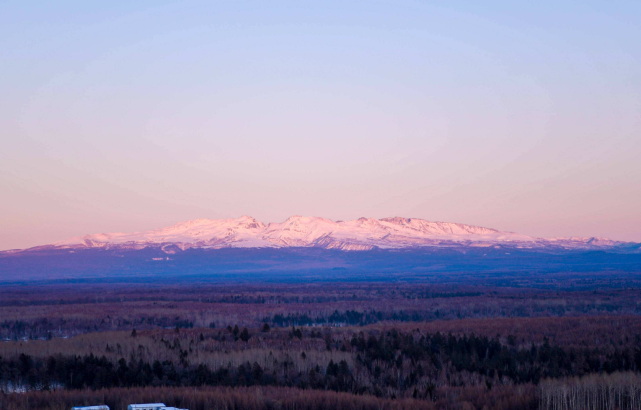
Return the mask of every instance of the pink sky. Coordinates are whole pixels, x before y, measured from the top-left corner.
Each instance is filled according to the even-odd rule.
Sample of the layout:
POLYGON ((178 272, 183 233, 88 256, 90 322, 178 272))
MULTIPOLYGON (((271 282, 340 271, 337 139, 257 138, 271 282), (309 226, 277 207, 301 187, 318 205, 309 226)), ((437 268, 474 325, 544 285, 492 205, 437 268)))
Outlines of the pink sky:
POLYGON ((267 6, 232 3, 215 8, 205 3, 113 4, 110 8, 32 9, 18 2, 8 5, 0 18, 0 35, 4 58, 0 70, 0 249, 25 248, 89 233, 146 230, 196 218, 228 218, 247 214, 265 222, 279 222, 295 214, 341 219, 399 216, 472 224, 537 236, 601 236, 641 242, 641 66, 639 7, 634 2, 588 8, 572 5, 544 10, 541 4, 522 11, 455 5, 440 7, 401 1, 392 3, 277 3, 267 6))

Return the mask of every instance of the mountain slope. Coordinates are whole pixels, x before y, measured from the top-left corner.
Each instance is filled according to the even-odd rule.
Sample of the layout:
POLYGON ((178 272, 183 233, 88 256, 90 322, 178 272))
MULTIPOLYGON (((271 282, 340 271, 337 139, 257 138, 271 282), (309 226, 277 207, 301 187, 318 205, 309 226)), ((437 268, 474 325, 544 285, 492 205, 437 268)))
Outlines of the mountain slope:
POLYGON ((433 222, 415 218, 361 218, 349 221, 333 221, 325 218, 293 216, 281 223, 264 224, 247 215, 234 219, 198 219, 155 230, 145 232, 96 234, 73 238, 39 248, 73 249, 77 248, 142 249, 148 247, 160 248, 167 253, 194 248, 226 248, 231 247, 256 248, 311 247, 346 250, 370 250, 375 248, 390 249, 424 247, 488 247, 495 246, 521 248, 604 249, 626 244, 604 238, 538 238, 486 228, 455 223, 433 222))

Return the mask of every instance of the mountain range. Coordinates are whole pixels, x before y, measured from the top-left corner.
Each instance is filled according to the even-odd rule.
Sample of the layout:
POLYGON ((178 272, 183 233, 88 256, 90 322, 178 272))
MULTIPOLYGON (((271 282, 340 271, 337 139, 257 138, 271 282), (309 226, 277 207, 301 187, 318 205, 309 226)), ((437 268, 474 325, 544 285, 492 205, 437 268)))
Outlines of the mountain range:
POLYGON ((538 238, 520 234, 458 223, 434 222, 416 218, 393 217, 380 219, 364 218, 347 221, 335 221, 319 217, 292 216, 283 222, 266 224, 248 216, 232 219, 198 219, 155 230, 130 233, 104 233, 82 236, 32 249, 130 249, 158 248, 168 254, 195 248, 215 249, 226 248, 266 248, 309 247, 350 251, 433 247, 510 247, 524 249, 577 249, 590 250, 607 249, 625 246, 629 243, 597 237, 538 238))

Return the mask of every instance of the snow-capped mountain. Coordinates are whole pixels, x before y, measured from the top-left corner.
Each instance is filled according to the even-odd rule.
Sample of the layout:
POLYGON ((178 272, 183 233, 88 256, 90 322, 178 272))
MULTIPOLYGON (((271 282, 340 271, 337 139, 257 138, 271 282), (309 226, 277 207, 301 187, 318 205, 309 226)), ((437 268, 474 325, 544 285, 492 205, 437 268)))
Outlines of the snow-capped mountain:
POLYGON ((98 248, 141 249, 147 247, 158 247, 169 253, 192 248, 215 248, 244 247, 248 248, 315 247, 346 250, 369 250, 375 248, 454 247, 490 247, 495 246, 523 248, 600 249, 624 244, 604 238, 538 238, 486 228, 455 223, 433 222, 415 218, 361 218, 349 221, 333 221, 325 218, 293 216, 281 223, 263 223, 249 216, 243 216, 236 219, 198 219, 151 231, 127 233, 96 234, 73 238, 46 246, 48 248, 98 248))

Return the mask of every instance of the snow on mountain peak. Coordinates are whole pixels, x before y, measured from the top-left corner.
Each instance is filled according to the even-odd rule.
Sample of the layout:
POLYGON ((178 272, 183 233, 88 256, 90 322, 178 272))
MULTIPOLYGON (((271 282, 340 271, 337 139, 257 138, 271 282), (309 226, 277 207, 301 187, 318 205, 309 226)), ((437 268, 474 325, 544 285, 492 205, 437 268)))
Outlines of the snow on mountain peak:
POLYGON ((197 219, 179 223, 168 227, 149 231, 129 233, 113 233, 88 235, 53 244, 54 247, 121 248, 139 249, 150 246, 166 247, 174 245, 182 249, 198 247, 205 248, 244 247, 320 247, 328 249, 359 250, 378 248, 400 248, 434 246, 483 246, 502 245, 529 248, 551 247, 574 248, 595 248, 620 244, 607 238, 562 238, 542 239, 481 227, 455 223, 433 222, 417 218, 396 217, 377 219, 364 217, 349 221, 334 221, 320 217, 291 216, 282 222, 265 224, 245 214, 239 218, 225 219, 197 219))

